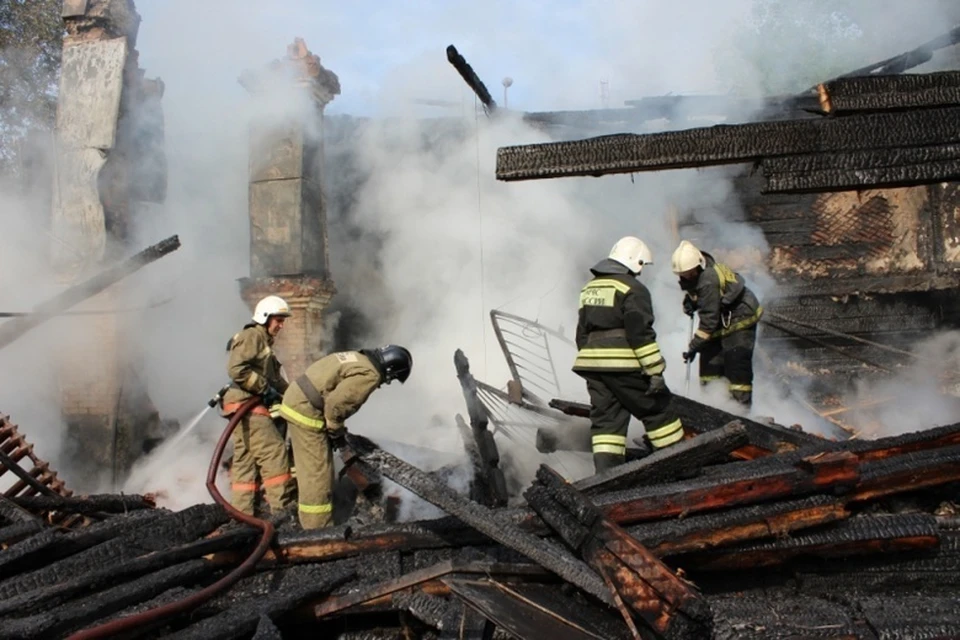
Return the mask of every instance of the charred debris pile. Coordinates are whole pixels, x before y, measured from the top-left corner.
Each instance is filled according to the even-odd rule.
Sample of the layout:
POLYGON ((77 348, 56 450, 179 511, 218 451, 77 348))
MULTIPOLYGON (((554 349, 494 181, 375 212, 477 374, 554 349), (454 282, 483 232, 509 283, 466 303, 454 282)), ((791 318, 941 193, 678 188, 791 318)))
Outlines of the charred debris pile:
POLYGON ((546 461, 518 494, 508 490, 491 430, 508 425, 498 412, 499 401, 530 417, 538 447, 577 449, 584 405, 560 400, 545 403, 517 377, 504 393, 472 378, 466 358, 458 352, 455 364, 467 399, 468 420, 459 420, 475 477, 468 496, 450 489, 441 472, 427 473, 356 435, 342 454, 348 477, 375 485, 386 477, 449 514, 442 518, 411 522, 348 522, 326 530, 306 531, 284 524, 272 538, 268 552, 241 579, 212 593, 209 587, 249 559, 261 532, 233 521, 218 504, 198 505, 176 513, 155 507, 147 497, 50 495, 38 489, 0 498, 0 637, 33 638, 74 637, 281 638, 316 637, 369 638, 772 638, 799 637, 942 638, 960 628, 960 521, 951 511, 960 478, 960 424, 871 441, 833 441, 800 431, 736 417, 679 396, 676 404, 691 432, 684 442, 648 456, 637 450, 625 466, 570 482, 546 461), (115 636, 104 625, 139 615, 138 624, 115 636), (65 516, 82 516, 82 523, 63 525, 65 516))

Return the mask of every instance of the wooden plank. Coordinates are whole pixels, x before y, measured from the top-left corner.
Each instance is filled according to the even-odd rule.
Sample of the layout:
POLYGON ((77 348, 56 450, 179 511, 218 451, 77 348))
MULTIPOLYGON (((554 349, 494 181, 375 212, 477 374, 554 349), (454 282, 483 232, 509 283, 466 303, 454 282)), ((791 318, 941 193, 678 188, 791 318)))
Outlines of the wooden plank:
POLYGON ((895 188, 928 185, 960 180, 960 158, 956 159, 940 160, 923 163, 880 168, 830 169, 800 173, 782 173, 767 175, 762 193, 815 193, 886 188, 895 188))
POLYGON ((840 78, 818 85, 819 100, 825 112, 834 114, 851 112, 948 106, 960 104, 960 74, 956 70, 921 74, 877 74, 840 78))

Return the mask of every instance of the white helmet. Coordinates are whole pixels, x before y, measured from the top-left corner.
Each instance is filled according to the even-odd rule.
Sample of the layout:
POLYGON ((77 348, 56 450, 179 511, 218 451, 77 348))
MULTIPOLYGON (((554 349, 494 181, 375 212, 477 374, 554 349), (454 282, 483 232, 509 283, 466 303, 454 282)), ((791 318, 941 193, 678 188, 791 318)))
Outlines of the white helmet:
POLYGON ((252 318, 255 323, 262 325, 266 324, 270 316, 279 316, 288 317, 292 316, 289 306, 285 300, 277 296, 268 296, 258 301, 252 318))
POLYGON ((636 237, 630 236, 622 238, 614 245, 609 254, 608 258, 621 264, 627 268, 633 273, 638 274, 641 272, 643 265, 653 263, 653 257, 651 251, 643 241, 636 237))
POLYGON ((706 260, 701 252, 690 241, 682 240, 679 245, 672 255, 672 269, 675 274, 679 274, 688 271, 697 267, 706 268, 706 260))

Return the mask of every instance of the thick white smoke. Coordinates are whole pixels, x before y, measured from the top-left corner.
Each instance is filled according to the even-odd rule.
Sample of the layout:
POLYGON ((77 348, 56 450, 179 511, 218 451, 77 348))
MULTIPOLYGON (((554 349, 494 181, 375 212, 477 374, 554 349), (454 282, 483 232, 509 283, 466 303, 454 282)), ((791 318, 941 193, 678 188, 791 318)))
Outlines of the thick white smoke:
MULTIPOLYGON (((477 112, 473 95, 445 59, 444 46, 454 42, 502 102, 501 76, 511 75, 510 108, 528 111, 618 107, 626 100, 667 93, 726 93, 733 85, 752 92, 765 86, 764 52, 745 45, 766 40, 769 30, 751 37, 756 1, 742 0, 732 3, 584 2, 573 4, 448 2, 396 7, 370 2, 339 3, 296 0, 284 3, 166 0, 140 0, 139 65, 165 82, 166 149, 170 174, 167 202, 141 211, 136 229, 141 246, 178 232, 183 248, 135 278, 143 300, 173 298, 146 316, 139 334, 145 348, 151 395, 162 416, 188 422, 225 380, 224 343, 249 318, 235 280, 248 275, 247 160, 248 124, 258 108, 236 80, 244 69, 261 69, 299 35, 340 78, 343 91, 327 109, 328 116, 370 116, 346 142, 358 172, 368 178, 356 189, 334 166, 329 169, 331 268, 340 294, 363 313, 365 331, 353 333, 355 347, 395 342, 412 348, 416 366, 408 385, 383 387, 350 422, 351 430, 455 453, 460 446, 452 415, 465 412, 452 361, 455 348, 464 349, 478 378, 500 387, 509 375, 490 328, 488 311, 496 307, 574 333, 577 292, 595 264, 621 235, 638 234, 652 245, 656 260, 641 277, 653 292, 661 346, 668 359, 667 384, 682 393, 688 320, 680 311, 680 294, 668 258, 679 238, 669 211, 697 209, 713 235, 689 239, 767 252, 764 240, 755 229, 727 223, 710 209, 729 199, 730 185, 721 171, 685 171, 506 184, 493 180, 495 151, 498 146, 548 140, 546 136, 509 117, 493 123, 477 112), (736 54, 736 65, 717 68, 718 52, 736 54), (424 105, 424 100, 451 104, 447 109, 424 105), (442 122, 423 116, 449 116, 442 122)), ((899 10, 891 4, 889 20, 860 11, 865 37, 850 37, 850 67, 892 54, 943 31, 942 13, 899 10)), ((127 490, 158 488, 200 501, 211 440, 224 423, 208 414, 200 426, 201 438, 127 490)), ((795 63, 774 73, 799 73, 818 41, 810 35, 812 21, 798 19, 837 11, 821 4, 788 11, 776 53, 795 63)), ((35 230, 15 226, 16 249, 0 252, 3 299, 27 305, 44 298, 40 289, 14 276, 34 254, 21 251, 35 230)), ((54 405, 27 376, 1 374, 3 408, 17 408, 22 422, 56 424, 29 407, 54 405)), ((756 410, 786 423, 800 421, 800 411, 776 401, 773 381, 758 380, 756 410)), ((0 363, 46 361, 41 330, 0 354, 0 363)), ((557 362, 565 387, 584 392, 561 352, 557 362)), ((282 113, 289 105, 282 91, 270 105, 282 113)), ((771 282, 758 273, 754 284, 763 296, 771 282)), ((350 316, 342 309, 336 317, 343 332, 350 316)), ((28 217, 4 205, 4 217, 28 217)))

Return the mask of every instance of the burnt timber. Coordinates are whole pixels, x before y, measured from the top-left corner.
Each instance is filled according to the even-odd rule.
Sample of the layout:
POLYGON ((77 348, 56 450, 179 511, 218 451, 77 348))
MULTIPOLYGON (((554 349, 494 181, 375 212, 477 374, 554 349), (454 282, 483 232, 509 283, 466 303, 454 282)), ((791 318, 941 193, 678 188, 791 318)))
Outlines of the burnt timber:
MULTIPOLYGON (((654 458, 643 473, 627 467, 616 482, 600 476, 572 484, 544 464, 525 492, 529 507, 487 507, 449 489, 439 476, 421 471, 363 439, 350 436, 351 456, 452 514, 441 519, 402 523, 362 524, 350 521, 326 530, 306 532, 281 526, 272 549, 253 573, 191 613, 152 622, 129 637, 249 638, 268 631, 278 638, 316 637, 421 638, 546 637, 541 630, 576 638, 694 638, 711 637, 776 638, 799 633, 805 624, 818 626, 817 637, 932 637, 958 623, 954 604, 960 595, 960 524, 947 514, 960 482, 960 424, 873 441, 811 442, 746 461, 729 455, 747 439, 743 424, 703 427, 699 468, 679 467, 671 457, 654 458), (925 600, 925 615, 887 616, 911 598, 925 600), (842 598, 835 597, 837 584, 845 585, 842 598), (778 617, 760 610, 777 606, 778 617)), ((65 637, 100 623, 174 601, 205 587, 246 557, 258 538, 255 529, 231 522, 218 505, 199 505, 177 513, 157 508, 137 497, 22 500, 21 510, 1 510, 0 636, 30 638, 65 637), (80 510, 85 499, 102 512, 137 507, 68 531, 18 515, 71 500, 80 510)))

